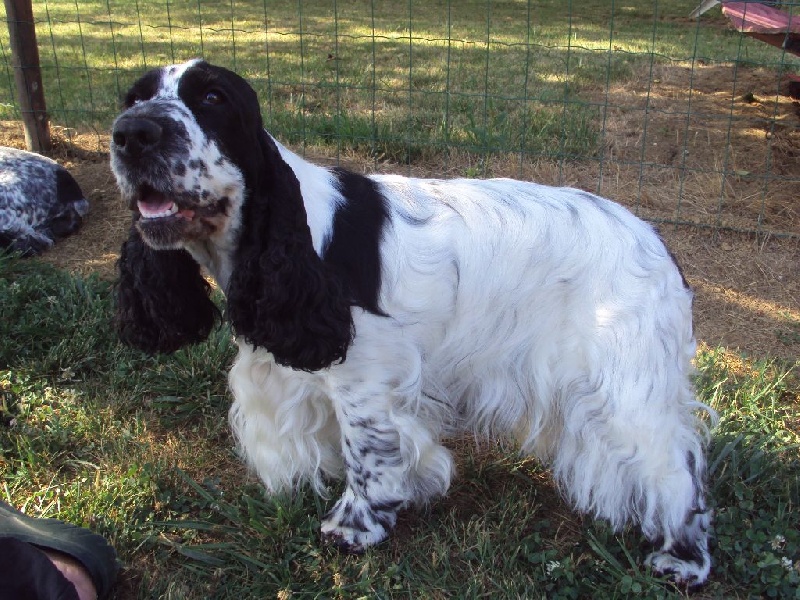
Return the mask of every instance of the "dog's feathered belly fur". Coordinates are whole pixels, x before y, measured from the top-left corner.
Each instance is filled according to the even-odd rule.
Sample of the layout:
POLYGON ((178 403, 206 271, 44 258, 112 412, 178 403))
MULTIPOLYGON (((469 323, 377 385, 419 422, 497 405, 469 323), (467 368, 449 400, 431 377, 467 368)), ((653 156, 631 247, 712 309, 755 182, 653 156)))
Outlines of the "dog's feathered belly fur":
MULTIPOLYGON (((158 191, 158 209, 178 220, 135 228, 122 251, 118 322, 123 339, 149 350, 170 350, 206 336, 214 313, 196 273, 189 286, 173 280, 189 278, 186 251, 213 274, 223 289, 240 351, 229 377, 234 399, 229 418, 243 455, 271 493, 308 483, 324 494, 328 478, 345 477, 345 491, 321 524, 324 536, 357 551, 385 539, 400 508, 446 493, 453 474, 453 459, 440 440, 462 431, 507 438, 551 465, 560 488, 577 509, 607 520, 616 528, 635 521, 649 539, 662 546, 647 559, 653 567, 691 585, 704 582, 711 567, 707 544, 710 515, 704 501, 704 426, 696 414, 708 409, 696 401, 690 378, 694 345, 691 314, 692 294, 656 231, 617 204, 582 191, 508 180, 423 180, 392 176, 365 177, 310 165, 261 132, 253 143, 266 158, 255 169, 220 137, 219 179, 234 171, 224 198, 181 200, 177 209, 168 206, 169 190, 158 191), (200 231, 179 220, 216 211, 205 239, 180 239, 180 231, 200 231), (204 308, 186 316, 173 308, 181 300, 204 308), (175 249, 148 249, 151 231, 160 245, 175 239, 175 249)), ((140 174, 139 148, 125 147, 138 119, 163 119, 164 106, 192 122, 178 128, 160 120, 160 129, 188 131, 185 147, 175 141, 164 164, 180 163, 180 181, 191 179, 185 165, 196 164, 191 148, 209 148, 202 136, 219 98, 207 94, 197 107, 188 92, 198 71, 217 85, 213 92, 245 97, 249 112, 258 112, 244 82, 228 72, 200 62, 162 71, 144 87, 117 122, 111 160, 122 189, 134 194, 140 174)))

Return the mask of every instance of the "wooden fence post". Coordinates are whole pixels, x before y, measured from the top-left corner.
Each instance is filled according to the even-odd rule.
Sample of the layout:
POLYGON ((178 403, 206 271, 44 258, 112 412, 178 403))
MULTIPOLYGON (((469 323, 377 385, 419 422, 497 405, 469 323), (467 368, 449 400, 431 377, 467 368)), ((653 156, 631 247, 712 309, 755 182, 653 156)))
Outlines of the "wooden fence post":
POLYGON ((21 110, 27 147, 31 151, 46 153, 51 149, 50 131, 41 76, 39 57, 31 0, 4 0, 7 17, 18 102, 21 110))

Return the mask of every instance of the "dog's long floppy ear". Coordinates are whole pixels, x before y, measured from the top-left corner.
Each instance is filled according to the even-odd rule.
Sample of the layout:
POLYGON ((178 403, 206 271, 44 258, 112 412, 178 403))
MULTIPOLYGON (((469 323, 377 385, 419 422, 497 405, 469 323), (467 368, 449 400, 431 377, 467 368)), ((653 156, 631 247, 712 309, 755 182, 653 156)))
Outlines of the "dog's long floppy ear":
POLYGON ((201 274, 199 264, 184 250, 153 250, 144 243, 136 228, 132 225, 128 240, 123 243, 118 263, 119 279, 116 286, 116 306, 115 325, 120 338, 125 343, 149 353, 170 353, 186 345, 202 341, 206 339, 220 316, 220 311, 209 297, 211 287, 201 274))
POLYGON ((254 346, 266 348, 279 364, 300 370, 317 371, 344 359, 354 334, 350 305, 343 283, 321 259, 314 249, 299 183, 293 171, 283 159, 273 140, 263 130, 258 143, 262 155, 249 196, 243 208, 242 225, 233 272, 226 292, 229 317, 235 332, 254 346))

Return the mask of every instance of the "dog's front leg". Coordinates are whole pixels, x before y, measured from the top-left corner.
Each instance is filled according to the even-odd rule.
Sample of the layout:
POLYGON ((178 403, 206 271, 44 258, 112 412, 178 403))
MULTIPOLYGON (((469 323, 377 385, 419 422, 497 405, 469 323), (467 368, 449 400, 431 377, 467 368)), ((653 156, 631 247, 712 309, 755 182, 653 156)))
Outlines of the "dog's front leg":
POLYGON ((321 529, 323 538, 350 552, 361 552, 367 547, 383 541, 395 524, 398 510, 405 506, 411 498, 406 483, 409 465, 404 465, 401 453, 400 434, 389 418, 388 410, 369 411, 366 401, 365 406, 357 412, 354 406, 337 406, 342 436, 342 448, 346 471, 346 487, 340 499, 324 518, 321 529))
POLYGON ((341 497, 323 520, 321 529, 323 538, 350 552, 361 552, 387 538, 396 521, 398 511, 410 503, 421 502, 446 492, 453 469, 451 455, 439 442, 440 420, 431 418, 429 407, 383 390, 368 394, 362 387, 356 395, 349 387, 333 399, 342 437, 342 448, 346 472, 346 487, 341 497))

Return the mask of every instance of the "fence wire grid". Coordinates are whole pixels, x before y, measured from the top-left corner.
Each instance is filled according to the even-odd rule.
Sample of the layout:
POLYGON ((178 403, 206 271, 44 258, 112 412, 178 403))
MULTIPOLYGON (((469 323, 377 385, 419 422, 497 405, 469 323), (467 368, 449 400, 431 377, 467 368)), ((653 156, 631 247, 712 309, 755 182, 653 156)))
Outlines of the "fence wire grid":
MULTIPOLYGON (((791 94, 800 62, 785 43, 791 35, 780 34, 777 47, 740 33, 717 5, 697 18, 688 17, 700 0, 623 1, 607 0, 448 0, 394 2, 386 0, 238 0, 229 2, 124 0, 49 0, 32 2, 50 127, 63 138, 93 131, 98 148, 107 149, 109 127, 128 86, 148 69, 199 57, 240 72, 259 93, 266 127, 280 140, 311 157, 339 161, 358 168, 433 176, 507 176, 575 186, 618 199, 652 222, 800 238, 800 211, 796 200, 800 175, 800 111, 791 94)), ((0 118, 4 131, 21 131, 8 30, 0 33, 0 118)), ((770 3, 769 8, 792 18, 800 3, 770 3)))

